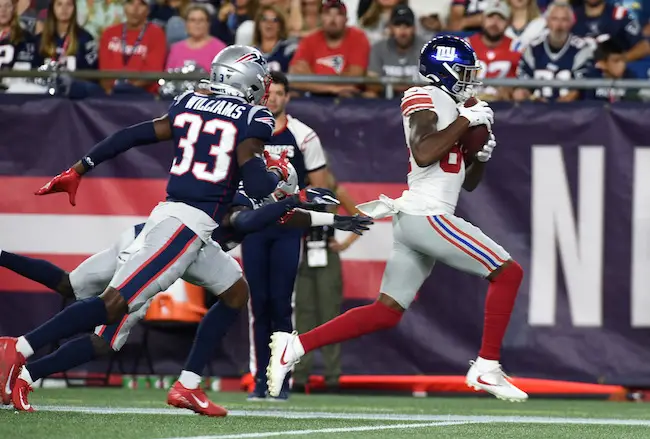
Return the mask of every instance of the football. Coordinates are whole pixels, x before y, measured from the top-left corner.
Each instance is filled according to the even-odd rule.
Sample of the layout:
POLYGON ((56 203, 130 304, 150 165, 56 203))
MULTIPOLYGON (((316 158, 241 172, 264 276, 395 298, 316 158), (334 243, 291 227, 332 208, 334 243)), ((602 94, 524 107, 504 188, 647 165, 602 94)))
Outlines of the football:
MULTIPOLYGON (((476 153, 480 151, 482 147, 486 144, 489 139, 489 132, 487 126, 483 125, 471 127, 461 136, 460 141, 461 147, 466 160, 473 160, 476 153)), ((464 106, 469 107, 477 103, 477 99, 475 97, 471 97, 465 102, 464 106)))

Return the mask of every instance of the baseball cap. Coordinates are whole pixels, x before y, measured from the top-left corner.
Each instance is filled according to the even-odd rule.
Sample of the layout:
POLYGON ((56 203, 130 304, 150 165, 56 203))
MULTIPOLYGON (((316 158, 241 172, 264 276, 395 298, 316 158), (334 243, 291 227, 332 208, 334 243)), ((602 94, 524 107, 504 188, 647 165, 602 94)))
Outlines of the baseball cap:
POLYGON ((491 0, 484 11, 484 16, 488 16, 494 14, 498 14, 502 16, 505 20, 510 20, 511 15, 511 11, 508 5, 505 0, 491 0))
POLYGON ((391 24, 396 25, 405 24, 409 26, 414 26, 415 22, 415 16, 411 8, 404 4, 399 4, 394 7, 391 14, 390 21, 391 24))
POLYGON ((322 12, 324 12, 332 8, 336 8, 340 10, 344 15, 347 15, 347 9, 345 4, 340 0, 324 0, 322 4, 322 12))

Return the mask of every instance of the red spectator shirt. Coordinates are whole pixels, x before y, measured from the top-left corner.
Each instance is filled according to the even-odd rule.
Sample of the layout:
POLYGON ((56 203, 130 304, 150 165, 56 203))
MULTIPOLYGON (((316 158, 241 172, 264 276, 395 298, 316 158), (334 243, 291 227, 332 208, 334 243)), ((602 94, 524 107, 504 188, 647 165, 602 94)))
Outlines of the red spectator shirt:
POLYGON ((517 67, 522 54, 513 50, 514 44, 513 40, 504 36, 499 45, 492 48, 487 47, 482 41, 480 31, 467 39, 469 43, 475 51, 482 67, 480 78, 512 78, 516 77, 517 67))
POLYGON ((327 45, 323 31, 316 32, 302 39, 297 49, 291 62, 291 66, 300 60, 305 61, 309 64, 311 71, 315 74, 326 75, 341 74, 347 67, 352 65, 359 66, 366 70, 369 62, 370 45, 364 32, 354 27, 348 27, 341 43, 338 48, 331 48, 327 45))
MULTIPOLYGON (((106 28, 101 36, 99 51, 99 70, 120 70, 144 72, 149 71, 163 71, 166 57, 166 39, 163 29, 149 22, 140 42, 133 48, 142 30, 127 30, 125 43, 122 40, 124 24, 116 25, 106 28), (122 54, 125 49, 126 55, 122 54)), ((154 82, 147 90, 153 93, 157 92, 158 85, 154 82)))

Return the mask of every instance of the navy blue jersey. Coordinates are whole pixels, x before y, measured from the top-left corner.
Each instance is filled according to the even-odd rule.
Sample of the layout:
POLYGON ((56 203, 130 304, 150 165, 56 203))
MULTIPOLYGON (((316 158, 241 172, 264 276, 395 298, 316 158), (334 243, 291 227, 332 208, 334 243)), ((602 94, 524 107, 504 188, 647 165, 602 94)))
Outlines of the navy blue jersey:
POLYGON ((264 107, 251 105, 241 98, 223 95, 207 95, 189 92, 178 97, 169 109, 168 115, 171 123, 176 150, 167 187, 168 200, 182 202, 204 211, 219 223, 232 201, 241 179, 241 174, 237 161, 235 148, 247 138, 255 138, 267 141, 271 137, 274 127, 274 119, 269 110, 264 107))
MULTIPOLYGON (((590 100, 596 100, 610 102, 614 102, 636 100, 639 98, 638 94, 638 90, 612 87, 600 87, 602 88, 583 90, 582 95, 583 99, 590 100)), ((604 76, 603 71, 594 67, 585 74, 585 78, 608 79, 604 76)), ((637 79, 637 76, 631 70, 626 69, 621 79, 637 79)))
MULTIPOLYGON (((490 2, 490 0, 453 0, 452 7, 456 6, 460 6, 464 7, 464 16, 466 17, 475 15, 480 14, 486 9, 490 2)), ((478 27, 462 29, 465 31, 476 31, 480 30, 480 26, 478 27)))
POLYGON ((277 71, 288 72, 289 66, 299 43, 295 40, 280 40, 270 53, 263 53, 264 58, 267 60, 268 66, 271 71, 277 71))
POLYGON ((587 17, 584 6, 576 7, 575 14, 576 21, 572 29, 573 34, 581 37, 592 38, 599 42, 609 39, 616 40, 624 50, 628 50, 642 40, 641 27, 638 21, 630 16, 626 8, 607 4, 601 16, 597 17, 587 17))
MULTIPOLYGON (((546 38, 540 41, 532 43, 524 52, 520 61, 517 74, 521 78, 531 78, 545 80, 566 80, 583 77, 592 64, 593 50, 581 39, 571 35, 564 46, 558 50, 551 48, 546 38)), ((568 93, 569 89, 560 89, 549 87, 544 87, 533 92, 538 96, 550 100, 554 100, 568 93)))
POLYGON ((9 35, 0 41, 0 69, 29 70, 34 66, 36 51, 36 45, 33 35, 23 30, 23 37, 20 42, 15 44, 10 41, 9 35))
MULTIPOLYGON (((75 56, 65 56, 63 53, 63 48, 65 44, 65 37, 61 38, 58 34, 55 36, 56 52, 56 58, 60 60, 66 67, 68 71, 83 70, 96 70, 98 67, 98 58, 97 43, 89 32, 82 28, 78 28, 77 33, 77 50, 75 56)), ((35 65, 39 66, 51 61, 51 58, 43 55, 41 51, 42 35, 37 35, 36 40, 37 48, 36 61, 35 65)))
POLYGON ((283 151, 287 150, 287 156, 297 172, 299 185, 301 189, 307 186, 309 173, 326 167, 326 159, 319 138, 312 129, 294 117, 287 116, 287 122, 285 127, 274 134, 266 144, 265 149, 270 153, 276 155, 280 155, 283 151))

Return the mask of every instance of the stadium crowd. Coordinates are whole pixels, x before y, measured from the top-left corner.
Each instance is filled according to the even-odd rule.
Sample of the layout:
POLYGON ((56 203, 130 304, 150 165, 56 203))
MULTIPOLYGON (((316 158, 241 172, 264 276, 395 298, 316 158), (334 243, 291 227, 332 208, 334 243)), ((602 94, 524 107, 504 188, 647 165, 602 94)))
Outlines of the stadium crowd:
MULTIPOLYGON (((396 90, 401 92, 418 77, 418 58, 420 47, 433 35, 446 31, 469 39, 483 65, 482 74, 488 78, 516 77, 542 79, 647 77, 650 48, 650 0, 434 0, 207 0, 125 0, 28 0, 0 0, 0 69, 32 70, 48 63, 63 65, 68 70, 90 69, 144 72, 170 71, 190 64, 207 71, 213 56, 229 44, 254 45, 265 55, 272 69, 295 74, 392 77, 405 80, 396 90)), ((607 88, 590 91, 485 87, 480 93, 485 100, 517 100, 570 101, 578 99, 623 100, 638 99, 639 91, 607 88)), ((381 85, 364 86, 315 83, 294 83, 295 90, 317 95, 379 97, 384 92, 381 85)), ((143 80, 101 80, 102 93, 158 93, 158 83, 143 80)))

